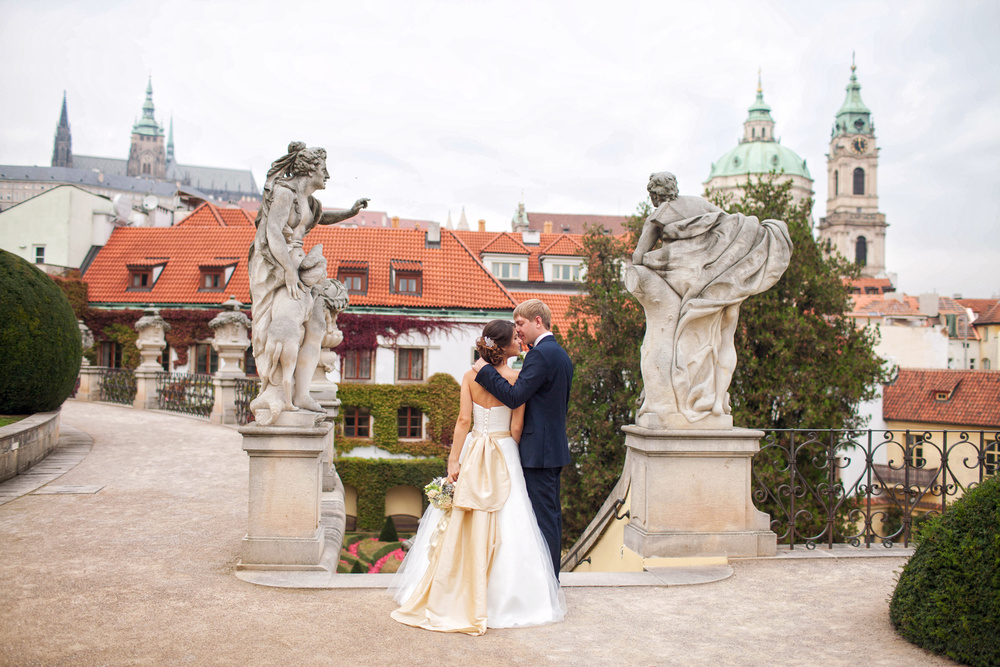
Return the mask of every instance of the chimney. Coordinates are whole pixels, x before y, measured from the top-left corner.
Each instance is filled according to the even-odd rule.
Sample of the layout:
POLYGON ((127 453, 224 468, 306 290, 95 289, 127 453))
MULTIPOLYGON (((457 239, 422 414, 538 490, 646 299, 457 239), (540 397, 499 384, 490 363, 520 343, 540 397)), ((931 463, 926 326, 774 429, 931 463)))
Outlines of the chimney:
POLYGON ((415 230, 418 231, 422 228, 421 227, 419 222, 415 222, 414 227, 415 230))
POLYGON ((486 230, 486 222, 484 219, 480 219, 479 221, 478 219, 478 231, 481 232, 485 232, 486 230))
POLYGON ((919 296, 919 310, 921 313, 930 317, 936 317, 939 313, 939 296, 935 293, 924 293, 919 296))
POLYGON ((553 222, 551 221, 545 221, 543 224, 543 232, 549 234, 553 232, 553 222))
POLYGON ((529 230, 521 231, 522 243, 526 245, 540 245, 540 233, 537 231, 529 230))
POLYGON ((441 225, 437 222, 429 222, 425 240, 425 247, 431 247, 440 248, 441 240, 441 225))
POLYGON ((400 219, 398 216, 393 216, 391 219, 391 224, 392 228, 398 228, 400 219))

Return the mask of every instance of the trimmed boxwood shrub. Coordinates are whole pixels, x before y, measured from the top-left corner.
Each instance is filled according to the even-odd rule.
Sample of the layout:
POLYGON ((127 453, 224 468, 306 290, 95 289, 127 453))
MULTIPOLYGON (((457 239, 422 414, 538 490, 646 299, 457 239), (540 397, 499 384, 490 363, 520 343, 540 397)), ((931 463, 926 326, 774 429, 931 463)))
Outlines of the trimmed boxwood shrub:
POLYGON ((378 538, 380 542, 396 542, 399 540, 394 521, 391 516, 387 516, 384 524, 378 538))
POLYGON ((81 362, 81 336, 71 305, 63 292, 50 277, 25 260, 9 252, 0 250, 0 414, 26 414, 56 410, 74 390, 81 362))
POLYGON ((901 574, 890 603, 890 621, 905 639, 926 649, 969 665, 1000 665, 1000 477, 986 480, 952 505, 941 515, 927 521, 920 529, 918 546, 901 574))

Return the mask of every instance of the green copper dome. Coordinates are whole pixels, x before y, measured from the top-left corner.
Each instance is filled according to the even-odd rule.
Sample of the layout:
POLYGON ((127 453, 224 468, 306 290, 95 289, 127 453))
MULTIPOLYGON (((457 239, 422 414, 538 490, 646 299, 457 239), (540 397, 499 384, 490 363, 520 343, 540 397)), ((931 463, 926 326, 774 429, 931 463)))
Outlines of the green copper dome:
POLYGON ((787 175, 797 175, 812 180, 805 160, 791 150, 774 141, 751 141, 741 143, 712 164, 709 179, 725 176, 757 174, 766 174, 772 171, 783 172, 787 175))
POLYGON ((805 161, 793 151, 781 145, 774 139, 774 122, 770 114, 770 108, 763 99, 762 85, 759 78, 755 102, 748 108, 748 117, 744 123, 744 137, 738 145, 713 163, 708 180, 719 177, 769 173, 773 171, 782 172, 787 175, 796 175, 812 180, 805 161))
POLYGON ((852 57, 851 76, 846 89, 846 96, 841 108, 836 114, 835 123, 832 132, 834 136, 846 134, 873 134, 874 128, 871 119, 871 112, 863 102, 860 95, 860 85, 855 74, 856 68, 852 57))

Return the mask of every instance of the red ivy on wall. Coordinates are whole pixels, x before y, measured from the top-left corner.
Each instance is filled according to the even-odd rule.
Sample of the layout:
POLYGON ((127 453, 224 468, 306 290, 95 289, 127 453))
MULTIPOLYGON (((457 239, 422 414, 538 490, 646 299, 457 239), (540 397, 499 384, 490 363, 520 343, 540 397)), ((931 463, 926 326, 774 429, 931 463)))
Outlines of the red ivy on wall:
POLYGON ((418 318, 410 316, 371 314, 354 314, 347 312, 338 315, 337 323, 344 336, 344 340, 336 349, 337 353, 349 350, 376 349, 380 337, 392 346, 400 336, 413 332, 429 336, 436 332, 447 332, 466 325, 447 320, 435 318, 418 318))

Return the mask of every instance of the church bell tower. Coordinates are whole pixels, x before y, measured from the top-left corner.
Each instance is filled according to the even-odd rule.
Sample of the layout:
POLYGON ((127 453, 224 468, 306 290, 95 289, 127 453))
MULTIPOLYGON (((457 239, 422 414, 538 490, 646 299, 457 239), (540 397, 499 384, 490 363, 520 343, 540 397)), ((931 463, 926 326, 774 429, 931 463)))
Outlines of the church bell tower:
POLYGON ((830 241, 836 251, 862 267, 861 272, 864 277, 886 278, 885 251, 886 222, 884 214, 880 213, 878 207, 877 174, 878 150, 870 111, 861 100, 860 87, 856 75, 856 67, 852 59, 851 74, 844 103, 836 115, 827 158, 828 181, 827 216, 820 219, 818 230, 820 239, 830 241))
POLYGON ((147 86, 142 118, 133 125, 129 157, 127 167, 127 175, 157 179, 164 179, 166 175, 166 155, 163 130, 155 120, 152 94, 151 77, 147 86))

